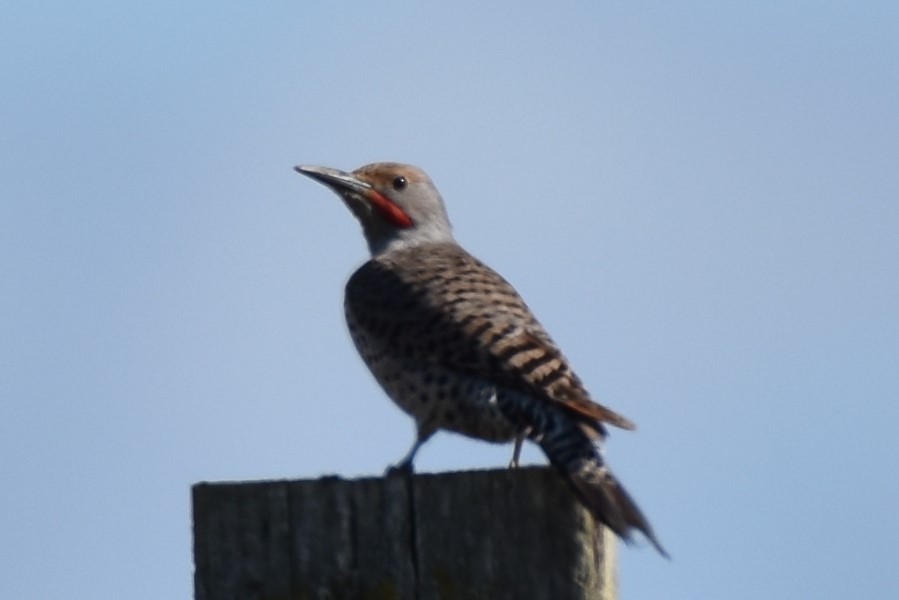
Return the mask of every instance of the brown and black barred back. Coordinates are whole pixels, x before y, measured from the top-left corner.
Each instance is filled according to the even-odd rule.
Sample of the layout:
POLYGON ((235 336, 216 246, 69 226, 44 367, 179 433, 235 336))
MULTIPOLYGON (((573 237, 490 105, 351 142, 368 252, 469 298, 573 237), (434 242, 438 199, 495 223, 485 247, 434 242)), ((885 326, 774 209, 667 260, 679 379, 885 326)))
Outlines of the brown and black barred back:
POLYGON ((422 362, 436 364, 460 374, 480 378, 500 386, 532 395, 563 407, 595 433, 592 437, 604 435, 603 422, 626 429, 635 427, 630 421, 611 410, 594 402, 557 347, 516 291, 505 279, 455 244, 435 244, 388 253, 370 260, 351 276, 346 289, 347 317, 392 348, 400 349, 403 354, 422 362))

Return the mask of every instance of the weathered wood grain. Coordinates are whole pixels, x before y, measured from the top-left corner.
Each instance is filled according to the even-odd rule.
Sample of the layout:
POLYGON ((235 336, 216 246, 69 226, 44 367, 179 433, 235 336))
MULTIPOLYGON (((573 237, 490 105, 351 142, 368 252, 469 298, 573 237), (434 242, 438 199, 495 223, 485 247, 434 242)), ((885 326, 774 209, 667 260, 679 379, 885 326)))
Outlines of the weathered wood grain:
POLYGON ((521 599, 532 598, 613 600, 615 596, 614 563, 614 538, 589 515, 555 472, 547 468, 510 469, 344 480, 333 477, 315 480, 236 483, 200 483, 193 487, 195 594, 196 600, 299 599, 521 599))

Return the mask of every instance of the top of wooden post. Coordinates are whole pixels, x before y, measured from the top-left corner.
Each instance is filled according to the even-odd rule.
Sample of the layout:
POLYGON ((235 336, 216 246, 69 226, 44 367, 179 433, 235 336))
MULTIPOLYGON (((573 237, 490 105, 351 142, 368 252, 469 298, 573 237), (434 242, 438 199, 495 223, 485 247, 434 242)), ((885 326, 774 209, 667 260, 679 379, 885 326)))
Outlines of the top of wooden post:
POLYGON ((199 483, 193 489, 195 592, 196 600, 343 598, 402 599, 475 599, 532 598, 613 600, 616 596, 614 572, 614 537, 583 508, 562 478, 549 468, 524 468, 343 480, 332 476, 314 480, 235 483, 199 483))

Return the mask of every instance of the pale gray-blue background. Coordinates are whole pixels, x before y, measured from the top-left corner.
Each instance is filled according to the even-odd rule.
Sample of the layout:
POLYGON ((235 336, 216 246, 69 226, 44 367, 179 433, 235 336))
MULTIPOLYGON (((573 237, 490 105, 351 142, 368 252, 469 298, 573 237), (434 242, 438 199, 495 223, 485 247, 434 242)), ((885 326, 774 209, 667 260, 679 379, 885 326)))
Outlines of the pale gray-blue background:
MULTIPOLYGON (((352 350, 342 319, 342 284, 366 254, 358 226, 336 197, 290 170, 298 162, 350 169, 375 160, 407 161, 426 167, 445 195, 460 241, 516 284, 598 398, 639 423, 637 433, 614 432, 606 455, 651 518, 674 559, 666 563, 647 547, 621 550, 621 598, 723 599, 896 598, 899 588, 899 13, 894 2, 592 3, 451 3, 440 9, 408 3, 154 3, 13 1, 4 5, 0 28, 0 582, 0 598, 186 598, 192 594, 189 486, 198 480, 375 475, 404 453, 413 433, 410 421, 384 398, 352 350)), ((441 434, 420 453, 419 471, 504 466, 511 451, 441 434)), ((532 448, 525 460, 543 462, 532 448)))

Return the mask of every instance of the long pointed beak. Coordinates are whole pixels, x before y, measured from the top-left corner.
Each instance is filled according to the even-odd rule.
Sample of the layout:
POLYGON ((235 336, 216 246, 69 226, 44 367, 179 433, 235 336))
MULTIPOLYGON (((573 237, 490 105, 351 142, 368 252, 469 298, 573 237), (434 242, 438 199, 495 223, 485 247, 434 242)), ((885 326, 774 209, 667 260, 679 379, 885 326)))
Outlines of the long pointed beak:
POLYGON ((334 191, 339 193, 345 191, 354 192, 366 196, 371 192, 372 188, 369 184, 357 178, 351 174, 340 170, 326 167, 314 166, 295 166, 294 170, 315 180, 330 188, 334 191))

